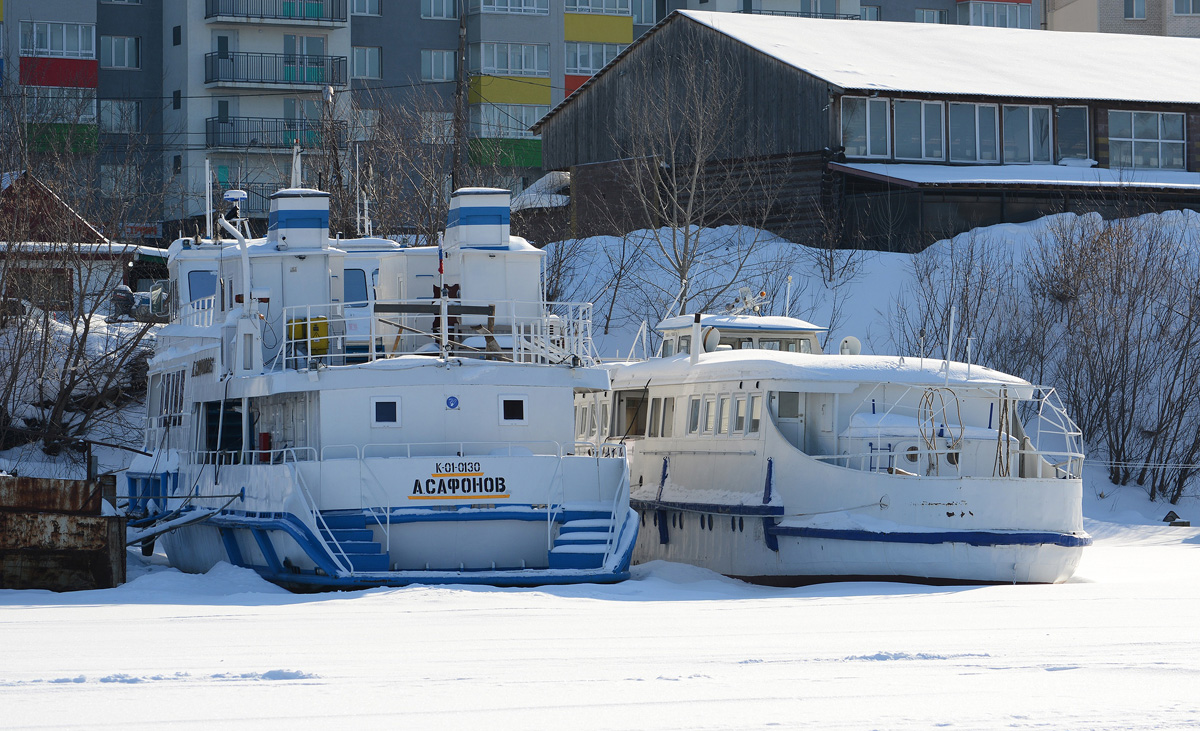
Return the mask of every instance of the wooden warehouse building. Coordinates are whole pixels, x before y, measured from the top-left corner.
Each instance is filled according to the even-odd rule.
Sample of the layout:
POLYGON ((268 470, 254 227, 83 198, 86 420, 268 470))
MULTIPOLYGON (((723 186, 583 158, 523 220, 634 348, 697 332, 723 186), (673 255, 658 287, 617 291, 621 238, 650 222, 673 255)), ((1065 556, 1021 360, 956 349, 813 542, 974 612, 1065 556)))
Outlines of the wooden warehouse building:
POLYGON ((1107 216, 1200 206, 1200 85, 1195 82, 1200 39, 795 18, 682 10, 667 17, 541 119, 533 129, 542 135, 545 168, 572 171, 572 217, 579 236, 667 223, 662 197, 638 186, 646 170, 669 171, 655 177, 660 188, 667 179, 684 180, 688 159, 681 146, 701 150, 703 185, 692 183, 682 198, 704 204, 720 196, 719 216, 755 223, 796 241, 897 250, 916 250, 943 236, 1001 222, 1020 222, 1063 211, 1098 211, 1107 216), (741 192, 737 206, 729 202, 731 189, 741 192))

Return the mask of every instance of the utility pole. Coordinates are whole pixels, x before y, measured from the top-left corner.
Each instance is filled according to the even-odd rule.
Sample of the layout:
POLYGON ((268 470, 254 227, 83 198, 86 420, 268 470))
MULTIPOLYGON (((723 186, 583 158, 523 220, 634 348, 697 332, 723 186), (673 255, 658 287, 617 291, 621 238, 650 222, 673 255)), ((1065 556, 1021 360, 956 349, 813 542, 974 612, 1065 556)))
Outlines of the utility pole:
POLYGON ((465 171, 467 154, 467 100, 469 85, 466 60, 467 42, 466 4, 464 0, 458 0, 459 30, 456 77, 454 117, 454 136, 452 154, 451 187, 453 191, 465 184, 465 171))

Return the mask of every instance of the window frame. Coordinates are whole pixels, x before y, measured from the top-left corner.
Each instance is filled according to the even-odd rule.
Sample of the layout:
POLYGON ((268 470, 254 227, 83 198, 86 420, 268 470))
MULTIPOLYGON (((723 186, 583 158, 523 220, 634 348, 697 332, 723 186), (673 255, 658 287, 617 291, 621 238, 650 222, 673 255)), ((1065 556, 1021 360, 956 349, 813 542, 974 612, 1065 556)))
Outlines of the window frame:
POLYGON ((917 99, 892 99, 891 103, 892 113, 892 122, 891 133, 894 159, 899 160, 930 161, 944 161, 946 157, 946 117, 945 104, 939 101, 933 102, 917 99), (899 104, 920 104, 920 125, 921 157, 900 156, 898 149, 899 136, 897 132, 898 126, 895 122, 896 109, 899 104), (928 126, 927 115, 929 107, 938 108, 939 122, 938 126, 940 147, 937 156, 930 155, 927 150, 928 136, 928 126))
POLYGON ((891 124, 891 99, 886 97, 868 97, 852 95, 843 95, 840 100, 840 115, 839 124, 840 144, 846 149, 846 156, 861 159, 871 158, 880 159, 888 159, 891 154, 892 129, 891 124), (848 148, 846 137, 847 124, 846 105, 847 100, 864 102, 864 114, 863 121, 865 134, 864 141, 864 154, 851 153, 848 148), (880 112, 872 110, 872 102, 878 103, 882 102, 886 107, 883 113, 885 129, 885 137, 882 152, 873 152, 872 137, 872 127, 873 117, 880 112))
POLYGON ((915 22, 919 23, 938 24, 949 24, 949 15, 948 10, 944 9, 922 8, 915 8, 915 22), (931 17, 935 18, 932 20, 928 19, 931 17))
POLYGON ((382 78, 382 48, 373 46, 353 46, 351 57, 351 78, 357 79, 378 80, 382 78), (364 73, 359 73, 360 59, 365 67, 364 73), (372 56, 374 60, 374 74, 371 73, 372 56))
POLYGON ((381 395, 370 397, 370 416, 372 428, 401 428, 403 420, 402 417, 402 398, 398 395, 381 395), (377 420, 378 413, 376 404, 381 402, 392 402, 395 406, 395 415, 396 417, 394 422, 382 421, 377 420))
POLYGON ((1091 160, 1093 153, 1093 146, 1090 108, 1086 105, 1063 105, 1054 107, 1053 111, 1054 121, 1054 154, 1056 162, 1063 160, 1091 160), (1063 110, 1080 110, 1084 111, 1084 120, 1083 135, 1086 148, 1083 157, 1067 157, 1062 154, 1062 149, 1060 140, 1063 126, 1059 120, 1060 114, 1063 110))
POLYGON ((982 103, 966 102, 950 102, 947 106, 946 119, 947 133, 947 146, 948 162, 991 165, 1001 164, 1002 154, 1002 144, 999 105, 982 103), (971 159, 954 158, 953 145, 952 109, 957 106, 972 107, 973 114, 975 158, 971 159), (981 159, 981 152, 980 115, 978 111, 982 108, 992 109, 993 115, 993 134, 995 158, 990 160, 981 159))
POLYGON ((350 14, 357 16, 381 16, 381 0, 351 0, 350 5, 350 14), (365 6, 367 10, 358 10, 359 5, 365 6), (374 11, 369 10, 371 7, 375 7, 374 11))
POLYGON ((439 83, 455 82, 457 78, 457 51, 448 49, 420 49, 420 80, 424 82, 439 83), (449 60, 450 73, 448 77, 444 76, 447 59, 449 60), (443 76, 436 73, 438 65, 442 68, 443 76), (433 62, 438 58, 442 59, 439 65, 433 62))
POLYGON ((1200 0, 1174 0, 1173 7, 1174 15, 1179 16, 1187 16, 1200 15, 1200 0), (1190 5, 1190 10, 1185 10, 1181 13, 1180 8, 1186 5, 1190 5))
POLYGON ((702 398, 698 395, 691 395, 688 400, 687 421, 687 428, 686 432, 687 436, 694 436, 699 434, 702 421, 702 398))
POLYGON ((104 134, 135 134, 141 131, 141 102, 137 100, 121 99, 100 99, 98 103, 98 123, 100 132, 104 134), (126 109, 118 112, 117 109, 125 105, 130 105, 132 109, 132 115, 126 109), (125 123, 116 125, 112 123, 115 118, 125 123))
POLYGON ((497 41, 485 41, 471 45, 470 64, 472 71, 483 75, 546 78, 550 77, 550 44, 497 41), (533 59, 533 70, 528 69, 524 62, 526 58, 526 49, 532 49, 533 59), (514 50, 518 50, 516 56, 522 60, 519 66, 513 65, 514 50), (504 48, 505 66, 500 64, 500 47, 504 48))
POLYGON ((567 0, 563 11, 566 13, 608 15, 617 16, 632 16, 631 0, 567 0))
POLYGON ((456 0, 421 0, 420 16, 422 19, 445 20, 458 20, 457 8, 457 4, 456 0))
POLYGON ((28 20, 19 22, 18 33, 19 55, 25 57, 47 57, 88 59, 92 60, 97 59, 96 24, 28 20), (66 50, 67 26, 75 28, 77 50, 73 52, 66 50), (51 47, 51 26, 58 27, 62 32, 61 49, 56 50, 51 47), (38 45, 38 27, 43 27, 46 34, 46 47, 41 49, 38 45), (31 41, 31 45, 26 44, 27 39, 31 41), (83 42, 86 36, 88 42, 83 42))
POLYGON ((529 424, 529 409, 528 396, 521 394, 500 394, 498 397, 498 419, 500 425, 516 425, 525 426, 529 424), (521 405, 522 418, 514 419, 505 418, 504 411, 506 402, 519 402, 521 405))
POLYGON ((524 15, 549 15, 549 0, 471 0, 468 9, 468 13, 499 14, 524 15))
POLYGON ((860 5, 860 20, 867 21, 879 21, 881 18, 881 5, 860 5))
POLYGON ((596 74, 610 63, 627 46, 623 44, 580 41, 565 41, 564 46, 564 66, 566 75, 582 75, 591 76, 596 74), (588 51, 587 56, 590 64, 585 68, 578 63, 580 56, 580 47, 586 46, 588 51), (602 64, 598 67, 594 67, 591 63, 595 57, 598 46, 602 64))
POLYGON ((1187 118, 1185 113, 1177 112, 1149 112, 1142 110, 1108 109, 1109 167, 1113 169, 1170 170, 1187 171, 1187 118), (1136 114, 1153 114, 1157 119, 1157 139, 1138 136, 1136 114), (1138 144, 1145 144, 1155 143, 1158 147, 1158 165, 1153 167, 1137 165, 1138 144), (1182 147, 1181 167, 1164 167, 1162 150, 1164 144, 1178 145, 1182 147), (1164 116, 1181 117, 1182 139, 1164 138, 1164 116), (1130 114, 1130 137, 1114 136, 1112 118, 1113 114, 1130 114), (1114 165, 1113 142, 1129 144, 1130 154, 1130 165, 1114 165))
POLYGON ((1054 111, 1051 105, 1016 105, 1006 104, 1001 107, 1002 151, 1003 164, 1010 165, 1037 165, 1054 164, 1056 152, 1055 147, 1055 136, 1054 111), (1011 109, 1026 109, 1025 131, 1028 136, 1027 140, 1028 160, 1009 159, 1008 146, 1008 138, 1009 126, 1004 115, 1011 109), (1034 116, 1034 109, 1046 110, 1046 123, 1047 157, 1043 159, 1034 159, 1035 125, 1034 116))
POLYGON ((101 35, 100 40, 100 68, 108 70, 141 70, 141 59, 140 36, 119 36, 101 35), (120 40, 126 62, 118 66, 115 62, 115 51, 120 40), (129 50, 130 42, 132 42, 134 59, 133 66, 127 63, 130 54, 129 50))
POLYGON ((1133 21, 1146 19, 1146 0, 1124 0, 1124 15, 1124 19, 1133 21))

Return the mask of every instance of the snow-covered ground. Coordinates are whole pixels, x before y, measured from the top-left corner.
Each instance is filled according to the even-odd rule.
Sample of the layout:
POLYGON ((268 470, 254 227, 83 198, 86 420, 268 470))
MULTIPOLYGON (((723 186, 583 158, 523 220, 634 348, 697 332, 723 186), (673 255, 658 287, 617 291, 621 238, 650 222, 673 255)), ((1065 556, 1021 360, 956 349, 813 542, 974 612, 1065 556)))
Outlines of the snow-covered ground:
MULTIPOLYGON (((1055 586, 930 587, 895 583, 847 583, 783 589, 747 585, 695 568, 661 562, 635 568, 633 580, 618 585, 519 589, 423 587, 295 596, 227 564, 199 577, 130 558, 130 582, 118 589, 72 593, 0 591, 0 728, 341 728, 700 729, 785 728, 912 729, 1159 729, 1200 727, 1200 622, 1200 528, 1171 528, 1158 522, 1169 506, 1147 503, 1142 492, 1127 487, 1113 493, 1087 488, 1087 528, 1096 538, 1073 581, 1055 586)), ((1175 509, 1186 517, 1200 514, 1195 503, 1175 509)))

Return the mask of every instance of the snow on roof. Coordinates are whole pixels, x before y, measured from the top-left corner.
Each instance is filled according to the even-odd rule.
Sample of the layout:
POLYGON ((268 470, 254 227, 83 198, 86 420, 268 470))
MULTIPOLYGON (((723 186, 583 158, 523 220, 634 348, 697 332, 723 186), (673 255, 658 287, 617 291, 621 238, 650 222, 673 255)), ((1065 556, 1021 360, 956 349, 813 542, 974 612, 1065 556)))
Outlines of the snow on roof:
POLYGON ((570 173, 565 171, 551 171, 536 181, 511 200, 510 207, 513 212, 530 208, 549 208, 562 207, 568 205, 570 201, 569 195, 559 193, 564 189, 569 189, 570 181, 570 173))
POLYGON ((1063 187, 1114 187, 1200 190, 1200 173, 1166 170, 1093 168, 1065 165, 976 165, 960 166, 928 164, 832 163, 829 167, 912 187, 949 184, 1016 185, 1037 185, 1063 187))
MULTIPOLYGON (((695 366, 690 364, 690 356, 685 353, 666 358, 656 358, 632 364, 611 367, 613 388, 635 386, 642 388, 648 380, 658 384, 753 380, 771 380, 822 384, 822 388, 847 392, 862 384, 883 382, 916 385, 939 385, 947 382, 942 359, 892 356, 809 354, 752 349, 703 353, 695 366), (834 384, 842 384, 842 389, 835 389, 834 384)), ((972 365, 969 381, 966 363, 952 362, 948 382, 953 385, 1029 385, 1023 379, 978 365, 972 365)))
POLYGON ((680 14, 845 90, 991 96, 1200 104, 1200 84, 1195 83, 1196 59, 1200 57, 1200 39, 1125 34, 1062 32, 935 24, 814 19, 684 10, 680 14))
MULTIPOLYGON (((790 332, 795 331, 818 332, 827 329, 796 318, 777 316, 730 315, 720 314, 701 314, 701 323, 702 327, 715 326, 721 331, 738 332, 790 332)), ((694 316, 689 314, 668 318, 659 323, 656 329, 662 331, 690 328, 693 322, 694 316)))

